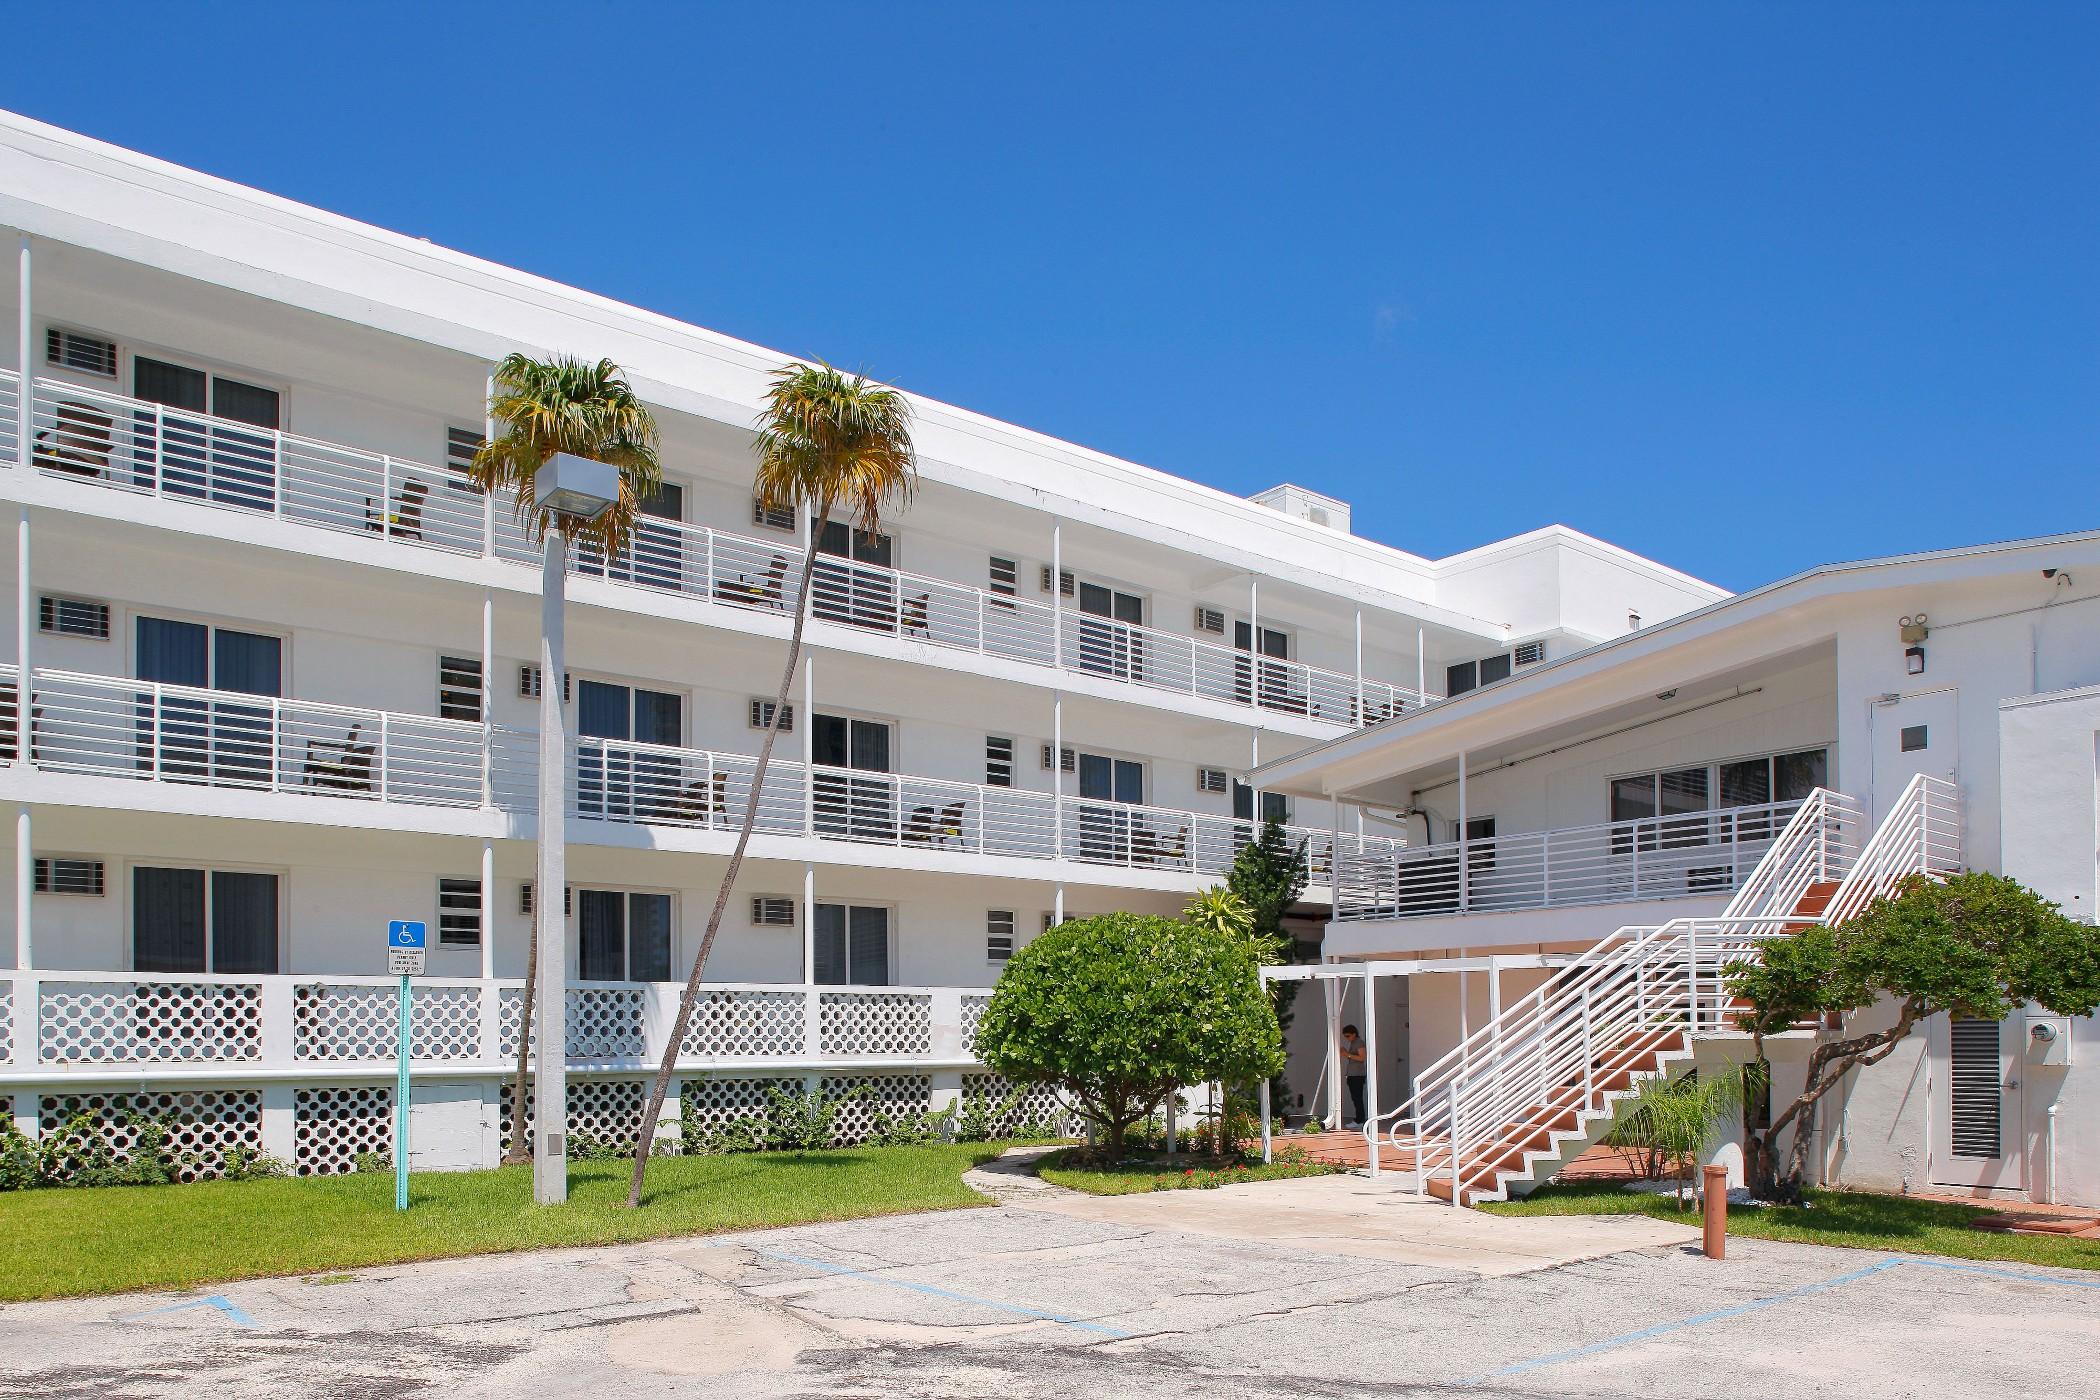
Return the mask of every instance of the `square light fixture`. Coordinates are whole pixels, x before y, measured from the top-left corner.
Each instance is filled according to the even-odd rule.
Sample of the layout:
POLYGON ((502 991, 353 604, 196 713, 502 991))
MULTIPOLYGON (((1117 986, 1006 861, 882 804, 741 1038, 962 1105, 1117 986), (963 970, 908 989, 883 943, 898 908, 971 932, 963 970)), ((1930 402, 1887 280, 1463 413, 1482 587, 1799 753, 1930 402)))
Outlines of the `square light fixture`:
POLYGON ((620 485, 619 471, 615 466, 568 453, 558 453, 545 460, 534 476, 534 502, 539 509, 586 521, 598 518, 618 500, 620 485))
POLYGON ((1924 673, 1926 668, 1925 650, 1922 645, 1911 645, 1905 649, 1906 671, 1908 675, 1919 675, 1924 673))

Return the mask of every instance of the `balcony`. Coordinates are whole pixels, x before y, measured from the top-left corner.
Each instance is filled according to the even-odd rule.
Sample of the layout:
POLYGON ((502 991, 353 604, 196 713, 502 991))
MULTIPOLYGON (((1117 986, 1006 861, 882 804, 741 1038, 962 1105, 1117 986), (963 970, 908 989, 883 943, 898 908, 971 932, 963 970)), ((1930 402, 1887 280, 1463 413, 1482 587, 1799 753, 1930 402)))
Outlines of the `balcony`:
MULTIPOLYGON (((339 705, 38 668, 31 683, 30 756, 38 771, 203 788, 221 788, 341 801, 531 812, 538 745, 533 731, 339 705)), ((756 828, 762 834, 912 850, 1222 876, 1256 827, 1230 816, 1083 799, 1030 790, 774 760, 760 795, 756 828)), ((570 816, 584 821, 733 833, 749 803, 756 763, 752 755, 581 737, 571 742, 570 816)), ((0 761, 19 753, 14 668, 0 668, 0 761)), ((1323 883, 1333 868, 1335 835, 1323 829, 1287 828, 1293 839, 1305 841, 1311 875, 1323 883)), ((1397 841, 1341 835, 1343 863, 1398 853, 1397 841)))
POLYGON ((1400 850, 1353 860, 1345 853, 1335 909, 1338 920, 1403 919, 1677 898, 1724 897, 1735 891, 1802 804, 1792 801, 1544 831, 1519 833, 1400 850))
MULTIPOLYGON (((54 1082, 69 1079, 267 1079, 392 1075, 397 1021, 396 982, 393 978, 295 974, 259 976, 71 971, 0 971, 0 1080, 54 1082)), ((680 1047, 679 1065, 686 1070, 971 1064, 970 1042, 990 989, 719 983, 704 987, 680 1047)), ((416 978, 410 1035, 412 1065, 433 1072, 499 1075, 515 1063, 523 1009, 522 985, 511 979, 416 978)), ((660 1062, 682 983, 571 983, 566 990, 567 1059, 578 1070, 609 1072, 650 1069, 660 1062)))
MULTIPOLYGON (((540 553, 511 514, 446 469, 289 433, 178 410, 125 396, 46 380, 33 385, 32 462, 45 477, 186 503, 249 512, 304 526, 373 537, 399 546, 532 564, 540 553)), ((1260 657, 1223 645, 927 576, 824 556, 812 580, 813 618, 910 641, 1340 726, 1376 723, 1433 701, 1419 691, 1284 659, 1260 657)), ((803 552, 792 543, 729 534, 700 525, 646 518, 631 548, 617 558, 578 549, 569 562, 574 575, 761 612, 785 614, 796 608, 803 552)), ((0 383, 0 455, 14 457, 16 377, 5 373, 0 383)))

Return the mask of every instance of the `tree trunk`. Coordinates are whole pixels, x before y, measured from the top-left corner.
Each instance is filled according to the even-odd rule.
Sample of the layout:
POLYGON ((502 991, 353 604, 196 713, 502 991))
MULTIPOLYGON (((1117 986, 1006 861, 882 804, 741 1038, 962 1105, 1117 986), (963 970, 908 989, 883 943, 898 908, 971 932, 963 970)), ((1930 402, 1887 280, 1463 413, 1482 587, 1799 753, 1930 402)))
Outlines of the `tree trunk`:
POLYGON ((1819 1045, 1811 1054, 1802 1092, 1763 1132, 1759 1155, 1774 1172, 1770 1184, 1781 1199, 1799 1199, 1808 1163, 1809 1146, 1804 1115, 1852 1070, 1877 1063, 1895 1049, 1929 1010, 1918 997, 1909 998, 1902 1003, 1897 1022, 1885 1031, 1819 1045), (1785 1129, 1797 1123, 1783 1176, 1776 1169, 1776 1155, 1771 1146, 1785 1129))
POLYGON ((1123 1160, 1125 1153, 1125 1139, 1127 1124, 1124 1120, 1112 1119, 1107 1123, 1106 1165, 1113 1167, 1123 1160))
MULTIPOLYGON (((526 1164, 531 1156, 529 1136, 525 1127, 525 1101, 534 1018, 533 1013, 541 918, 545 903, 543 892, 535 890, 534 915, 530 929, 515 1073, 513 1083, 510 1139, 500 1163, 505 1166, 526 1164)), ((493 890, 483 890, 485 907, 493 908, 493 890)))
MULTIPOLYGON (((780 719, 787 707, 802 649, 819 540, 831 514, 832 504, 827 498, 813 523, 800 580, 788 658, 754 769, 750 794, 737 839, 667 1036, 663 1057, 655 1076, 636 1142, 635 1162, 626 1204, 632 1209, 640 1205, 649 1155, 682 1042, 696 1004, 706 962, 717 935, 754 829, 764 781, 776 741, 780 719)), ((805 770, 804 783, 813 782, 813 775, 805 770)), ((804 715, 803 724, 813 723, 813 716, 804 715)))

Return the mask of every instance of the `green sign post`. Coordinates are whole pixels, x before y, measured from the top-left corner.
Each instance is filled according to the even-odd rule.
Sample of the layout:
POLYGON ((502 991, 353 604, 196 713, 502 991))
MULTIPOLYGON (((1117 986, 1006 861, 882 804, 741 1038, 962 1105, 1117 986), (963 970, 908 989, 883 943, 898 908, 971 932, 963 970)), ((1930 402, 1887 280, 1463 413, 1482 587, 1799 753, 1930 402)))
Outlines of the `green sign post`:
POLYGON ((411 976, 423 973, 427 942, 427 925, 421 921, 398 920, 389 922, 387 940, 389 971, 399 976, 397 1016, 397 1079, 396 1083, 393 1152, 397 1212, 408 1208, 409 1118, 411 1099, 410 1065, 412 1030, 412 1003, 411 976))

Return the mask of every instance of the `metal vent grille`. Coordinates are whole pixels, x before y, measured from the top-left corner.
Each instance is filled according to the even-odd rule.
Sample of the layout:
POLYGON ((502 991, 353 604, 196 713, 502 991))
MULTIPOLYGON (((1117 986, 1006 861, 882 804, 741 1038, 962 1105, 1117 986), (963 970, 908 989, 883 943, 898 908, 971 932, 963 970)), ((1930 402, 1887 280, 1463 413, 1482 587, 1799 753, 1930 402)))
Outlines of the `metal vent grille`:
POLYGON ((110 635, 110 605, 104 602, 44 595, 39 598, 39 630, 45 633, 107 640, 110 635))
MULTIPOLYGON (((753 697, 749 702, 748 713, 748 727, 755 730, 765 730, 771 722, 776 701, 753 697)), ((781 733, 794 732, 794 706, 790 704, 782 708, 778 728, 781 733)))
POLYGON ((1198 606, 1194 611, 1194 625, 1197 631, 1220 634, 1225 631, 1225 616, 1221 610, 1198 606))
POLYGON ((1950 1025, 1950 1083, 1951 1151, 1956 1158, 1999 1159, 2002 1155, 2002 1113, 2000 1024, 1990 1020, 1956 1019, 1950 1025))
MULTIPOLYGON (((539 698, 542 692, 540 668, 527 664, 520 667, 518 692, 522 697, 539 698)), ((566 705, 570 699, 571 676, 565 672, 563 677, 562 700, 566 705)))
POLYGON ((1198 773, 1198 790, 1202 792, 1223 794, 1230 790, 1230 778, 1226 770, 1214 768, 1199 768, 1198 773))
MULTIPOLYGON (((1058 572, 1058 593, 1068 597, 1076 595, 1076 581, 1073 573, 1067 570, 1058 572)), ((1050 566, 1046 565, 1041 567, 1040 586, 1042 592, 1050 592, 1052 573, 1050 566)))
POLYGON ((113 378, 117 372, 117 345, 112 341, 77 332, 54 327, 47 329, 46 350, 47 363, 58 368, 113 378))
POLYGON ((758 895, 752 897, 750 919, 754 927, 793 927, 795 923, 795 901, 791 896, 777 895, 758 895))
POLYGON ((769 506, 762 500, 754 496, 752 503, 752 524, 761 527, 790 533, 796 529, 796 512, 794 506, 784 505, 769 506))
POLYGON ((103 861, 85 858, 36 857, 33 864, 33 888, 36 893, 66 895, 99 896, 105 894, 105 869, 103 861))
MULTIPOLYGON (((1056 766, 1063 772, 1076 772, 1076 758, 1075 751, 1069 746, 1062 749, 1056 766)), ((1052 768, 1052 747, 1049 743, 1041 746, 1041 766, 1046 772, 1052 768)))
POLYGON ((1520 666, 1535 664, 1545 659, 1545 644, 1543 640, 1535 640, 1518 645, 1512 652, 1512 659, 1515 665, 1520 666))
MULTIPOLYGON (((521 883, 520 902, 520 914, 530 917, 533 913, 534 897, 534 884, 530 881, 521 883)), ((563 908, 564 918, 573 913, 573 886, 564 886, 563 908)))

